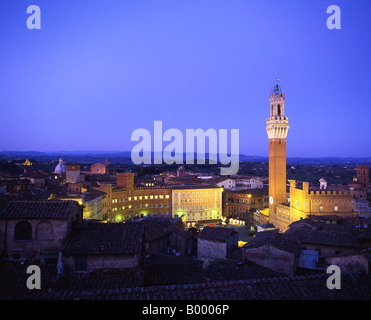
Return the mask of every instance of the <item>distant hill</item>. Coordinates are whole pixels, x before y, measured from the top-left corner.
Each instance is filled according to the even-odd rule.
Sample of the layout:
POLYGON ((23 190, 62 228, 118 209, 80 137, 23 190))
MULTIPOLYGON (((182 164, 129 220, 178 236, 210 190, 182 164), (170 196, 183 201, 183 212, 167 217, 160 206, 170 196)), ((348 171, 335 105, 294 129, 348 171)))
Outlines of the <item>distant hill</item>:
MULTIPOLYGON (((110 162, 121 163, 119 162, 127 163, 131 163, 131 151, 64 151, 50 152, 28 151, 0 151, 0 159, 13 160, 29 158, 32 158, 36 160, 47 161, 58 160, 61 156, 65 161, 86 162, 103 162, 107 157, 110 162)), ((316 157, 312 158, 296 157, 287 157, 287 164, 343 164, 341 165, 350 164, 367 164, 371 165, 371 157, 322 157, 324 158, 316 157)), ((252 155, 246 155, 240 154, 239 159, 240 162, 268 162, 268 157, 252 155)), ((206 153, 205 158, 209 159, 209 154, 206 153)), ((186 159, 186 153, 183 154, 183 159, 186 159)), ((194 159, 197 159, 197 155, 195 152, 194 159)))

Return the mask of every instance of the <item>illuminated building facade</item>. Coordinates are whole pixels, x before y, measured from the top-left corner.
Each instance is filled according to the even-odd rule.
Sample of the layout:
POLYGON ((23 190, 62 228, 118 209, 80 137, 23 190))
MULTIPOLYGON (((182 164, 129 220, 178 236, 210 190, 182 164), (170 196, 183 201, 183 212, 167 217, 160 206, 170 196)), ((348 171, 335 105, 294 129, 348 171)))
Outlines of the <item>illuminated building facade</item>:
POLYGON ((108 218, 109 221, 116 222, 122 222, 134 216, 153 214, 171 215, 171 187, 135 187, 134 180, 134 174, 128 173, 120 175, 120 187, 113 187, 112 184, 104 184, 100 186, 100 190, 106 192, 106 194, 103 205, 103 216, 108 218))
POLYGON ((325 190, 318 188, 310 188, 308 182, 303 182, 301 186, 297 185, 295 180, 290 180, 290 205, 280 204, 276 205, 275 219, 273 224, 282 231, 287 230, 288 225, 295 221, 307 218, 308 216, 315 215, 334 215, 349 218, 354 218, 358 215, 354 212, 353 203, 353 192, 348 190, 325 190))
POLYGON ((225 190, 223 194, 223 215, 227 218, 237 219, 238 220, 243 221, 247 224, 254 225, 254 212, 257 210, 262 210, 268 207, 268 192, 267 188, 256 188, 254 189, 248 189, 237 191, 225 190))
POLYGON ((354 189, 361 189, 368 190, 370 185, 369 174, 369 166, 367 165, 358 165, 356 169, 357 175, 353 177, 353 182, 352 182, 348 185, 354 189))
POLYGON ((66 165, 66 183, 76 183, 80 182, 80 165, 73 164, 71 165, 66 165))
POLYGON ((172 209, 173 218, 175 215, 182 216, 187 226, 195 225, 197 222, 202 223, 210 223, 220 221, 222 217, 222 198, 223 188, 207 186, 177 186, 172 188, 172 209))

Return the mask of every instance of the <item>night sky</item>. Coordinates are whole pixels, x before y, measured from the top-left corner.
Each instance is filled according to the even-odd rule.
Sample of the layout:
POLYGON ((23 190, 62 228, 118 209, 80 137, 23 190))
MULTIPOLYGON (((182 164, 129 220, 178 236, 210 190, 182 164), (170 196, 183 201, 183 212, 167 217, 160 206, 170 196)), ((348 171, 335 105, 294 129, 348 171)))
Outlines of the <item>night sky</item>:
POLYGON ((269 94, 278 77, 286 98, 285 114, 289 117, 290 128, 287 141, 287 156, 294 157, 352 156, 356 157, 371 156, 371 1, 293 0, 143 0, 102 0, 98 1, 54 0, 0 0, 0 106, 1 110, 0 151, 44 151, 75 150, 130 151, 136 143, 129 140, 134 129, 143 128, 153 132, 153 121, 162 120, 164 129, 176 128, 185 133, 185 129, 240 129, 240 153, 248 155, 268 156, 268 139, 264 123, 269 115, 269 94), (27 7, 33 3, 41 7, 41 30, 30 30, 26 28, 27 7), (341 30, 329 30, 326 25, 327 7, 334 4, 341 8, 341 30))

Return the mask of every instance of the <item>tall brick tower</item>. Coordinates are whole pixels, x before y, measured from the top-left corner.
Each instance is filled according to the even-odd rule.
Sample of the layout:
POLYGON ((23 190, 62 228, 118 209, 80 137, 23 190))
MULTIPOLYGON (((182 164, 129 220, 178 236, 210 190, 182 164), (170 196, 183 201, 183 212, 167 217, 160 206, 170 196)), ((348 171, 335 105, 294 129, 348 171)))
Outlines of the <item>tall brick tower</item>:
POLYGON ((288 122, 288 117, 285 117, 285 94, 283 94, 277 79, 277 83, 274 87, 269 97, 270 107, 270 116, 266 121, 266 128, 269 140, 269 221, 274 224, 276 220, 276 208, 277 204, 286 203, 286 139, 289 127, 288 122))
POLYGON ((369 178, 369 166, 365 165, 357 165, 357 182, 361 183, 363 188, 368 188, 370 183, 369 178))

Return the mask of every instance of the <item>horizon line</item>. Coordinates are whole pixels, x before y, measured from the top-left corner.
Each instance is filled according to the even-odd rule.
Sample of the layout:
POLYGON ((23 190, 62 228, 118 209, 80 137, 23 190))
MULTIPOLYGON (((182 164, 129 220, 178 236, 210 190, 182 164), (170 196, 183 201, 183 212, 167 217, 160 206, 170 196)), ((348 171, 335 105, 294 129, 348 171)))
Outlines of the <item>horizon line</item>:
MULTIPOLYGON (((16 151, 0 151, 0 155, 14 155, 18 154, 23 155, 27 155, 27 153, 42 153, 46 155, 51 154, 49 155, 56 154, 61 154, 72 155, 73 153, 77 153, 81 155, 92 154, 101 154, 101 155, 113 153, 131 153, 131 151, 124 151, 112 150, 108 151, 98 150, 70 150, 48 151, 38 151, 34 150, 20 151, 16 151)), ((351 159, 370 158, 371 161, 371 156, 340 156, 336 155, 316 156, 305 156, 291 155, 286 158, 312 159, 325 158, 349 158, 351 159)), ((247 157, 254 157, 269 158, 269 155, 264 155, 248 154, 240 153, 237 155, 247 157)), ((183 152, 182 155, 187 154, 187 152, 183 152)), ((225 153, 229 156, 232 155, 229 153, 225 153)), ((206 155, 209 155, 209 153, 205 152, 206 155)), ((152 151, 151 154, 155 154, 152 151)), ((198 153, 194 152, 196 154, 198 153)), ((220 154, 215 154, 218 155, 220 154)))

